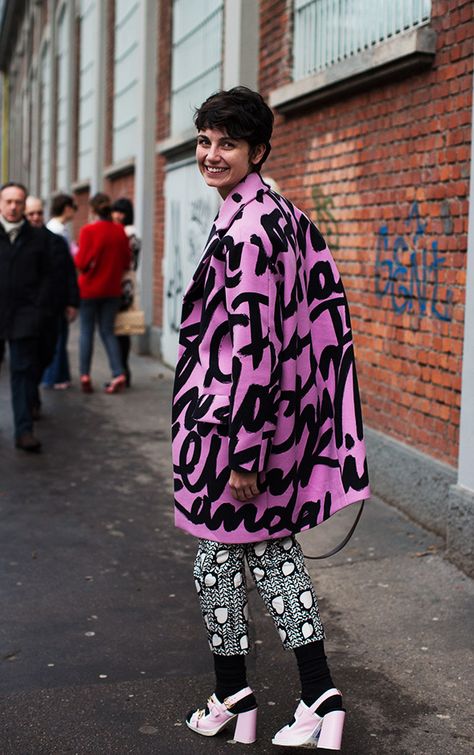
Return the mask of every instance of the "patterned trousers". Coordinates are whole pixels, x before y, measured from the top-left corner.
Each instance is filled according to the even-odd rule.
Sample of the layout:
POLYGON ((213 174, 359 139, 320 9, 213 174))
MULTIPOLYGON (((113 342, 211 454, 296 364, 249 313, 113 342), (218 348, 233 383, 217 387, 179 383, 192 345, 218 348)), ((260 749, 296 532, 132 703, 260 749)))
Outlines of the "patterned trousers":
POLYGON ((200 540, 194 567, 194 577, 211 650, 215 654, 228 656, 249 653, 248 626, 248 602, 244 559, 246 559, 258 591, 277 628, 284 647, 290 650, 325 637, 320 617, 316 595, 308 572, 305 566, 301 547, 294 537, 247 544, 223 544, 205 539, 200 540))

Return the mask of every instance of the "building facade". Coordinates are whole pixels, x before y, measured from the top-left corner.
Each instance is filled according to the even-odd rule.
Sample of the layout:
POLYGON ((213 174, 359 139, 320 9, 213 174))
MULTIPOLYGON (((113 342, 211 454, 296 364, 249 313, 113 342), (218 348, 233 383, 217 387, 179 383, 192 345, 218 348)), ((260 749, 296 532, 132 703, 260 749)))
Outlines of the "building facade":
POLYGON ((375 492, 445 538, 451 559, 471 571, 474 516, 474 224, 471 175, 474 16, 472 0, 80 0, 3 0, 0 4, 0 66, 2 70, 2 176, 23 181, 46 200, 61 189, 74 191, 80 208, 75 231, 86 220, 88 197, 98 189, 134 199, 144 248, 140 276, 149 332, 139 346, 174 364, 182 293, 197 261, 219 202, 203 184, 193 165, 193 108, 217 88, 245 84, 261 91, 276 112, 274 147, 265 171, 283 192, 317 222, 333 251, 343 277, 351 308, 365 418, 369 431, 370 468, 375 492))

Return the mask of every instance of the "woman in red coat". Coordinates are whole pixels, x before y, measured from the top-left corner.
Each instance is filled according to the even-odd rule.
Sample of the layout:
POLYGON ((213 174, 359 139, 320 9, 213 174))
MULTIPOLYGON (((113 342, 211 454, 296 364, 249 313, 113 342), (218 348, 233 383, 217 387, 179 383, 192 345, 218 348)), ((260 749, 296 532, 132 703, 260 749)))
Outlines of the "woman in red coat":
POLYGON ((82 391, 89 393, 93 391, 90 373, 96 322, 107 354, 112 375, 112 379, 105 389, 107 393, 115 393, 124 388, 126 383, 118 341, 114 333, 114 322, 120 303, 122 274, 130 267, 131 259, 129 244, 123 227, 111 222, 111 202, 106 194, 96 193, 89 202, 95 220, 81 229, 79 237, 79 249, 75 258, 75 264, 79 271, 79 285, 81 298, 80 311, 80 370, 82 391))

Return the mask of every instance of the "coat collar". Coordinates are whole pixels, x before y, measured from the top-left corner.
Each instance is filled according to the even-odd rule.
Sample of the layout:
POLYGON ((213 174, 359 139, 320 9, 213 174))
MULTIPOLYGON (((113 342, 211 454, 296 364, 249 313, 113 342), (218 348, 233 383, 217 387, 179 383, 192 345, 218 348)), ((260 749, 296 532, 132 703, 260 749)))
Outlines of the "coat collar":
POLYGON ((247 175, 232 191, 227 197, 223 203, 215 220, 214 226, 216 231, 222 231, 228 229, 236 217, 243 209, 246 205, 255 200, 261 200, 264 194, 268 192, 270 188, 262 179, 259 173, 253 172, 247 175))
POLYGON ((270 188, 262 179, 259 173, 254 172, 247 175, 233 190, 227 197, 221 206, 213 225, 202 257, 198 264, 193 276, 184 293, 184 298, 192 298, 202 277, 208 267, 217 238, 222 239, 228 229, 243 210, 245 206, 255 200, 260 201, 270 188))

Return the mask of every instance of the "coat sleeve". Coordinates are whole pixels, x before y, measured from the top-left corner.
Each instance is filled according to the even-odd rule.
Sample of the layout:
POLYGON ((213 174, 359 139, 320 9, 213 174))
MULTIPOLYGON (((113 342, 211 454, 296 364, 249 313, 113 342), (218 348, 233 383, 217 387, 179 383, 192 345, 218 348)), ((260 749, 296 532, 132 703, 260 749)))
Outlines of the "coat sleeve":
POLYGON ((85 272, 90 267, 93 260, 93 249, 89 238, 89 227, 85 226, 80 230, 78 242, 78 251, 74 258, 74 263, 77 269, 81 272, 85 272))
POLYGON ((232 470, 248 472, 261 472, 265 470, 276 425, 280 385, 279 356, 281 345, 275 325, 279 320, 278 312, 277 279, 262 245, 244 242, 235 244, 227 237, 225 293, 232 346, 232 382, 230 400, 230 422, 229 465, 232 470))

